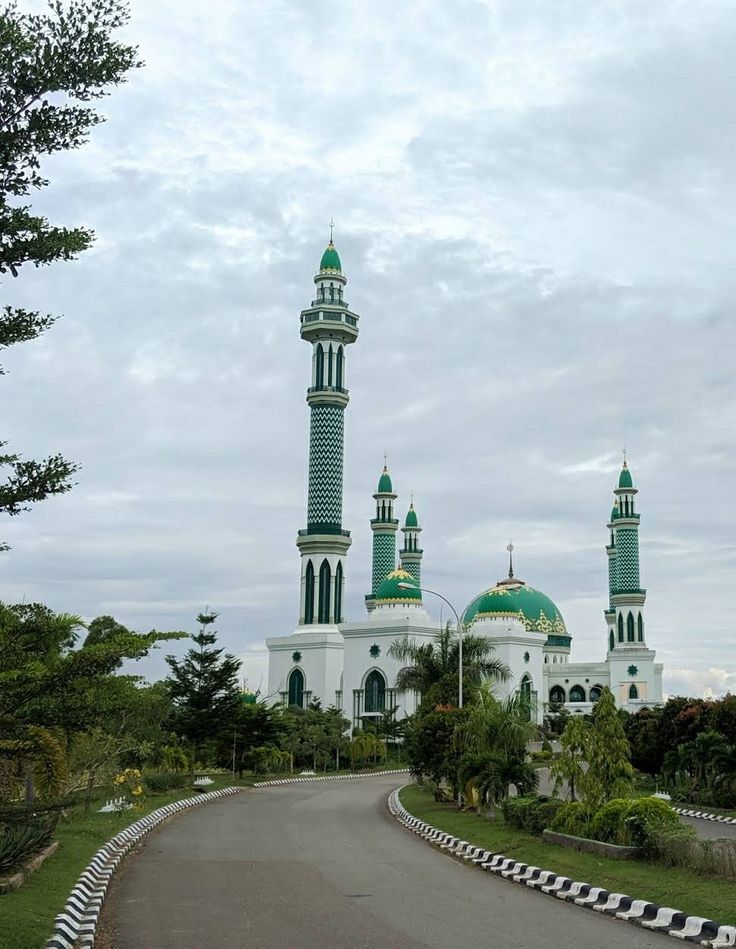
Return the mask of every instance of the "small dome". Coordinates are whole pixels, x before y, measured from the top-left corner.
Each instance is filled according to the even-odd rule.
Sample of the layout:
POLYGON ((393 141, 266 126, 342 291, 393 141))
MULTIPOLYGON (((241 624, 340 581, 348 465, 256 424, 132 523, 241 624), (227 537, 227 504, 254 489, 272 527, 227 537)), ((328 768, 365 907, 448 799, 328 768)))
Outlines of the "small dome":
POLYGON ((341 272, 341 261, 333 243, 331 239, 328 245, 322 256, 320 264, 320 271, 328 271, 341 272))
POLYGON ((633 488, 633 481, 631 473, 626 462, 625 461, 619 478, 618 485, 619 488, 633 488))
POLYGON ((414 528, 418 527, 418 519, 412 502, 407 513, 405 521, 405 527, 410 528, 414 528))
POLYGON ((392 482, 387 467, 384 465, 383 471, 380 477, 377 490, 377 493, 393 493, 392 482))
POLYGON ((619 517, 620 513, 618 504, 614 503, 612 510, 611 517, 611 521, 613 521, 619 517))
POLYGON ((400 566, 387 575, 380 583, 375 595, 376 606, 382 603, 421 603, 422 597, 415 580, 411 574, 400 566), (399 583, 411 584, 412 588, 399 587, 399 583))
POLYGON ((468 624, 484 618, 503 617, 520 619, 526 630, 550 634, 567 635, 567 631, 561 614, 554 602, 545 595, 517 579, 511 578, 495 585, 474 601, 465 613, 464 622, 468 624))

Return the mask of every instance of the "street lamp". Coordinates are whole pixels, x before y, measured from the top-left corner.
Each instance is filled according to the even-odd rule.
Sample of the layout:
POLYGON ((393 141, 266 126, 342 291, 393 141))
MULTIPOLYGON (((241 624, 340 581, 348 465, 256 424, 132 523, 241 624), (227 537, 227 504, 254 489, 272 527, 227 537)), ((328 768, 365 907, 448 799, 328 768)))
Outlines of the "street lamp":
MULTIPOLYGON (((400 589, 410 589, 432 594, 436 596, 449 606, 456 619, 459 642, 459 665, 458 700, 459 708, 463 708, 463 637, 465 630, 464 622, 461 619, 452 603, 445 597, 436 591, 421 587, 401 580, 397 585, 400 589)), ((463 615, 480 599, 485 595, 485 591, 473 599, 464 610, 463 615)))

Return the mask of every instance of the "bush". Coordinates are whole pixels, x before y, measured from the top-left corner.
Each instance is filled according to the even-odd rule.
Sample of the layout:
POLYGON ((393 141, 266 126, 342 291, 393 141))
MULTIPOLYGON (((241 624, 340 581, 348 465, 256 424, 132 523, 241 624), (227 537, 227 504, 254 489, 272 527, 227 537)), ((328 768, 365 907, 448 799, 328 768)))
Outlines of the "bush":
POLYGON ((531 758, 532 762, 548 762, 554 760, 554 755, 551 749, 547 750, 535 751, 531 753, 531 758))
POLYGON ((635 846, 641 847, 645 853, 652 853, 655 846, 653 836, 661 828, 681 826, 681 822, 678 816, 667 802, 655 797, 646 797, 633 800, 630 803, 627 819, 630 830, 631 838, 635 846))
POLYGON ((525 797, 506 798, 501 806, 505 820, 509 825, 541 837, 543 830, 550 826, 557 812, 562 805, 561 801, 541 796, 529 796, 525 797))
POLYGON ((53 832, 52 825, 46 820, 32 820, 24 825, 0 825, 0 873, 7 873, 50 843, 53 832))
POLYGON ((595 814, 591 823, 591 836, 595 839, 607 843, 623 846, 632 846, 632 831, 628 820, 632 803, 632 799, 624 798, 617 798, 606 803, 595 814))
POLYGON ((580 837, 590 837, 590 813, 580 801, 573 802, 563 802, 559 808, 551 824, 551 829, 558 832, 580 837))
POLYGON ((545 738, 542 743, 541 748, 541 752, 549 752, 551 756, 552 752, 553 754, 553 749, 552 745, 549 740, 545 738))
POLYGON ((146 787, 150 793, 163 793, 184 787, 189 783, 189 774, 178 772, 152 772, 144 775, 144 782, 146 787))

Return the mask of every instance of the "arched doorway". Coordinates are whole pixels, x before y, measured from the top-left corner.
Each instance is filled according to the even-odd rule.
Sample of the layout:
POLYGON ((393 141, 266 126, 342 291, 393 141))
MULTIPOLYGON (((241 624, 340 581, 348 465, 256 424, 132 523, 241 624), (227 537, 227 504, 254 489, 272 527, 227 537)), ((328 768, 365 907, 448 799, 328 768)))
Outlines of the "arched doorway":
POLYGON ((298 668, 294 668, 290 674, 288 686, 288 706, 294 706, 303 707, 305 681, 303 672, 298 668))
POLYGON ((378 670, 373 670, 366 676, 364 687, 364 709, 366 713, 384 712, 385 708, 386 681, 382 673, 378 670))

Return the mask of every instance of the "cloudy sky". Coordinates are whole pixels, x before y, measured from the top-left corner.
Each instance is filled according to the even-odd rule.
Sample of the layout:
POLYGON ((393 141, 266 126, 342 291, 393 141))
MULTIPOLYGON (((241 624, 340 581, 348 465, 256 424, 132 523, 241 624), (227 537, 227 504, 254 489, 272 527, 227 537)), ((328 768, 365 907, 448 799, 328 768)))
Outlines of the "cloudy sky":
MULTIPOLYGON (((349 282, 345 298, 362 317, 360 338, 349 354, 344 523, 354 534, 347 570, 348 618, 360 618, 369 580, 371 495, 387 451, 402 514, 412 489, 423 528, 424 579, 460 606, 503 575, 509 537, 517 547, 517 573, 557 601, 573 636, 573 659, 601 659, 605 651, 606 524, 624 443, 640 491, 642 580, 647 589, 648 641, 665 665, 665 689, 672 694, 736 689, 733 611, 736 569, 736 328, 734 317, 736 26, 731 0, 637 0, 350 2, 328 5, 307 0, 134 0, 127 38, 139 44, 146 65, 101 105, 108 120, 83 149, 45 164, 53 183, 34 204, 56 223, 94 227, 97 244, 78 261, 22 274, 2 287, 5 301, 65 315, 46 336, 5 354, 3 435, 29 458, 59 451, 83 465, 74 491, 2 526, 13 551, 2 556, 0 598, 38 601, 91 618, 107 612, 134 629, 189 629, 205 604, 219 611, 218 629, 225 647, 241 656, 250 686, 265 685, 265 637, 292 633, 297 618, 299 564, 294 535, 305 522, 309 349, 299 338, 298 311, 308 304, 330 217, 349 282)), ((165 673, 162 649, 138 668, 153 679, 165 673)))

